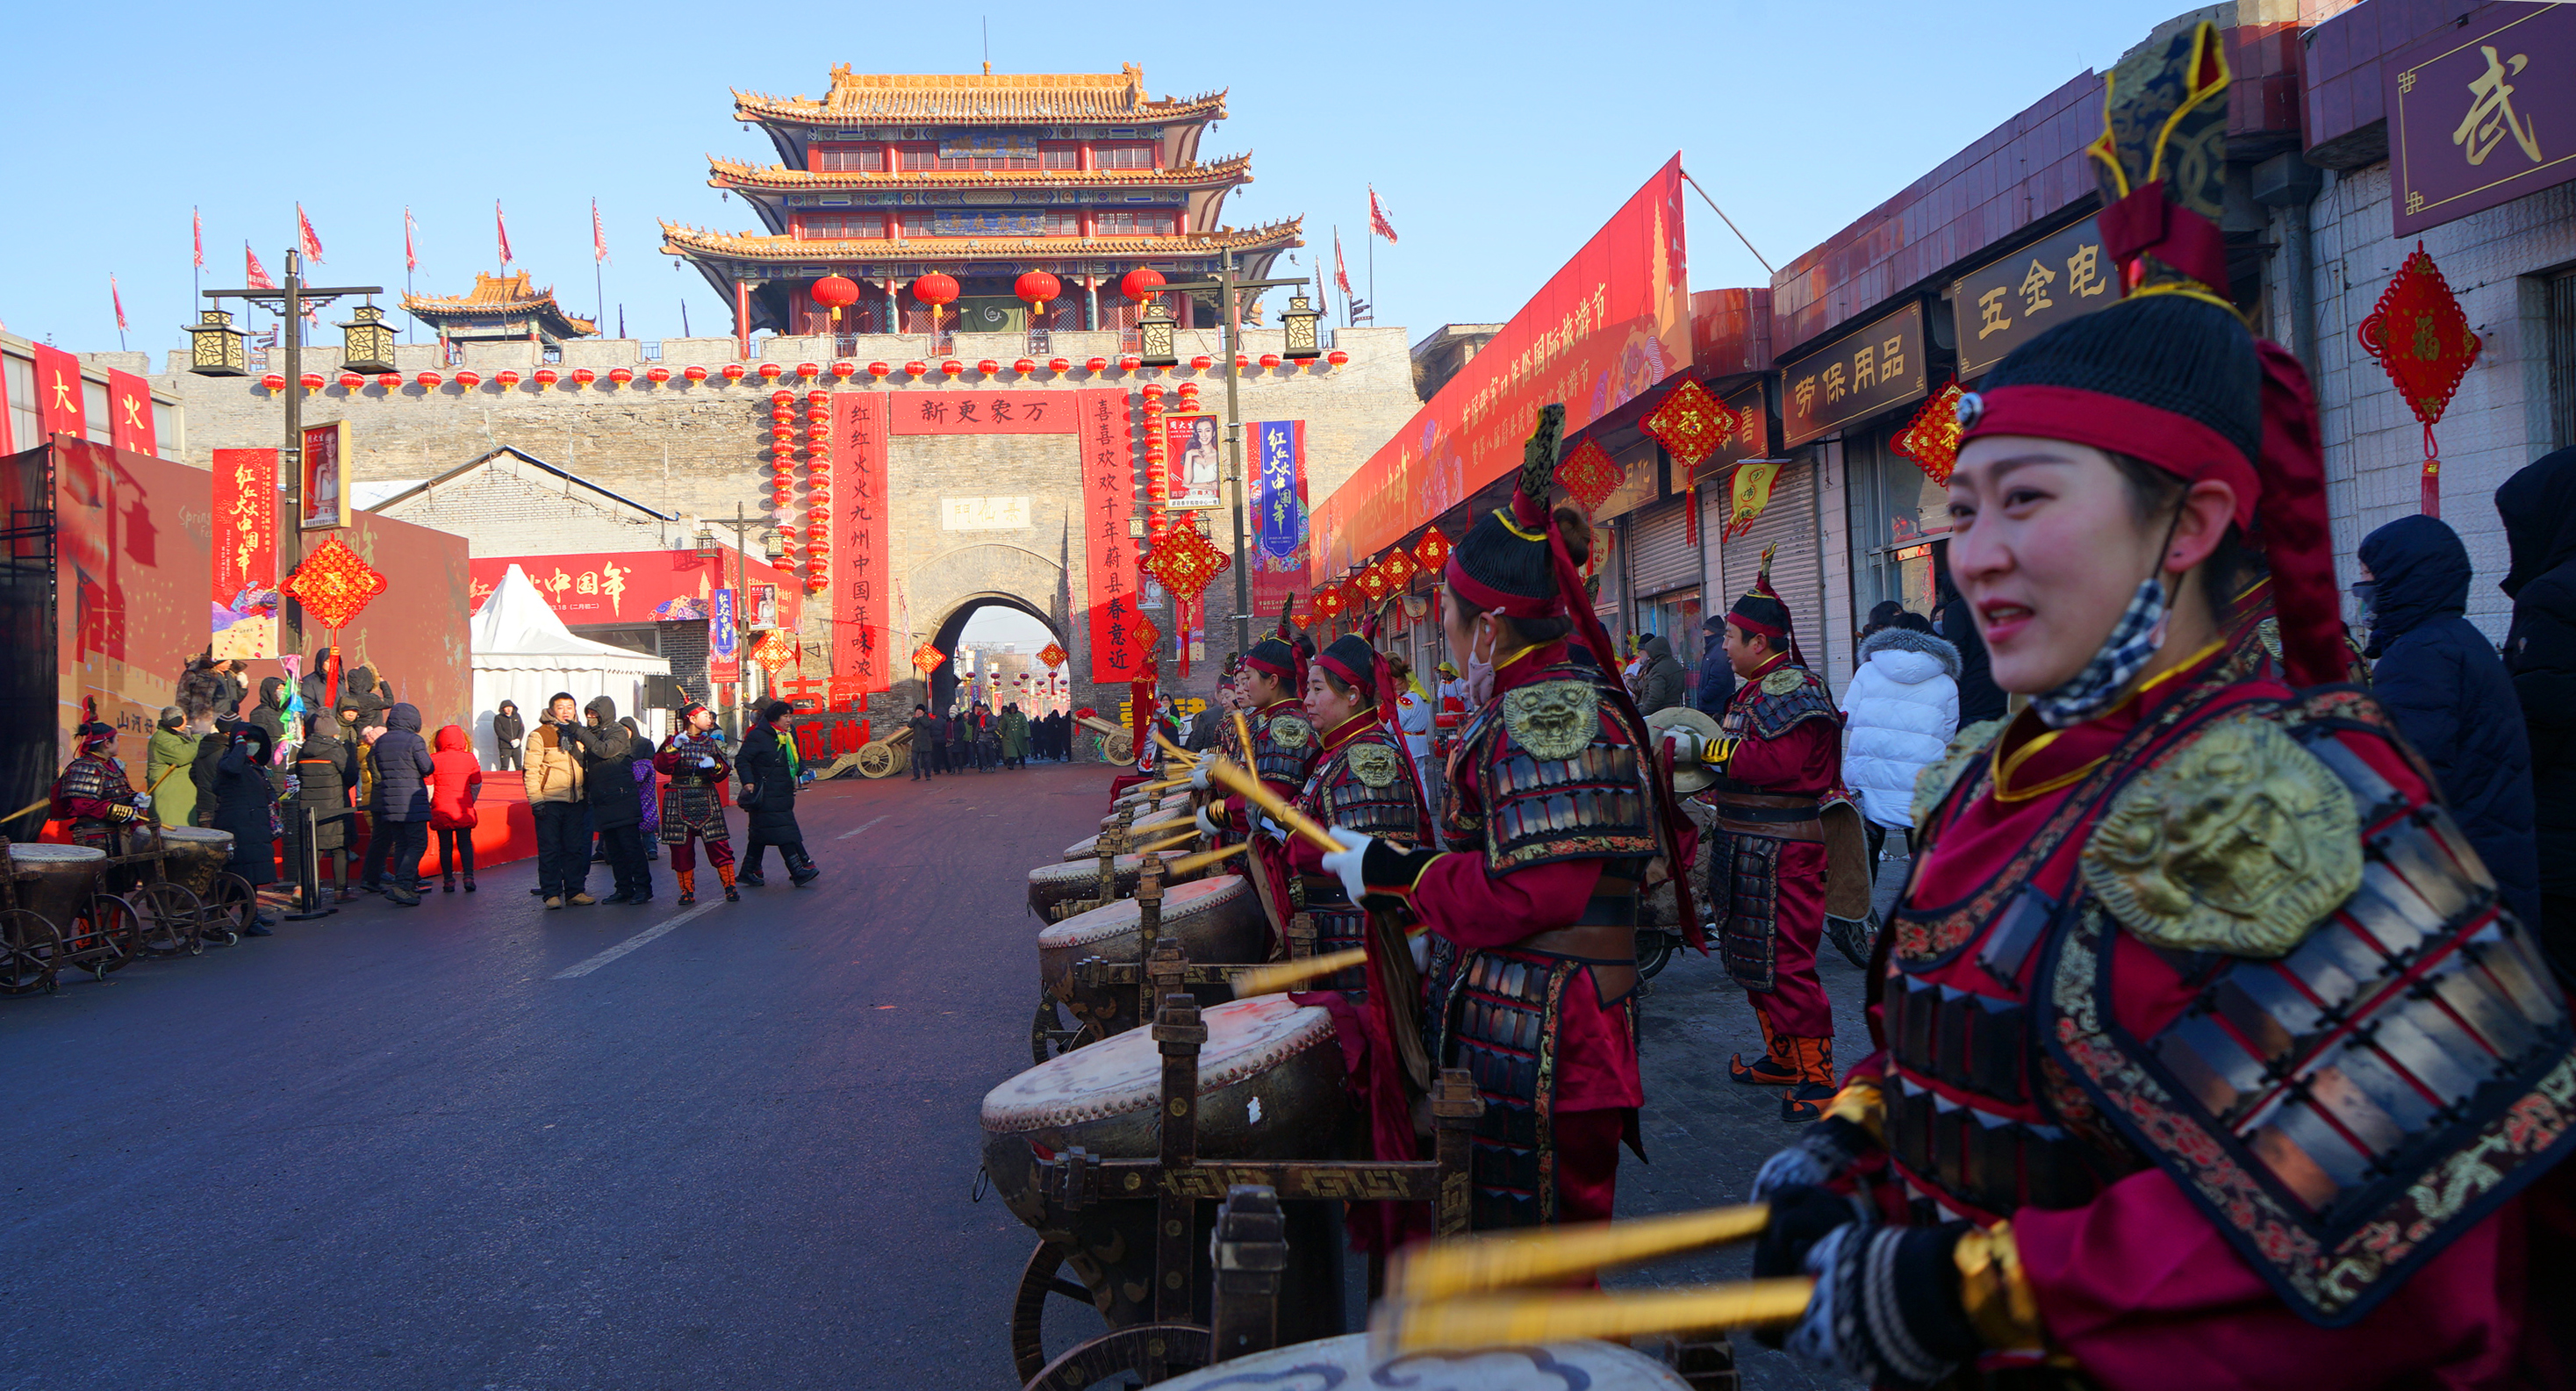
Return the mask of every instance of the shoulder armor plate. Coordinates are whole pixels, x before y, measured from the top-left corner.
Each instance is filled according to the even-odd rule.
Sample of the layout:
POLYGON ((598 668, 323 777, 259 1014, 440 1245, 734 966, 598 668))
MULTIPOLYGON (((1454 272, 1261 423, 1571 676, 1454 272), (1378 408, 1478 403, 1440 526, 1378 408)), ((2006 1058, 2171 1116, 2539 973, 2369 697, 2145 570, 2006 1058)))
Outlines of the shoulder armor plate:
POLYGON ((1740 688, 1719 722, 1723 734, 1764 739, 1778 738, 1797 725, 1811 719, 1827 719, 1840 723, 1841 713, 1833 703, 1822 679, 1805 667, 1785 665, 1740 688))
POLYGON ((2213 721, 2121 790, 2081 852, 2085 885, 2129 931, 2153 946, 2270 959, 2287 953, 2323 918, 2358 889, 2362 876, 2359 824, 2352 798, 2329 768, 2267 717, 2249 714, 2213 721))
POLYGON ((1292 751, 1302 749, 1313 740, 1313 730, 1306 720, 1297 715, 1284 713, 1273 718, 1269 723, 1268 732, 1271 739, 1285 749, 1292 751))
POLYGON ((1918 833, 1928 829, 1928 820, 1978 758, 1982 756, 2007 723, 2006 719, 1998 718, 1975 723, 1959 730, 1953 737, 1938 760, 1920 771, 1915 780, 1910 807, 1910 818, 1918 833))
POLYGON ((1363 740, 1349 745, 1345 751, 1345 759, 1353 776, 1372 789, 1391 786, 1402 771, 1395 751, 1382 744, 1363 740))
POLYGON ((1580 678, 1538 682, 1513 689, 1502 696, 1503 718, 1512 741, 1539 758, 1555 760, 1569 759, 1599 736, 1600 689, 1580 678))
POLYGON ((1637 738, 1616 734, 1604 717, 1600 690, 1578 670, 1504 693, 1499 731, 1489 727, 1483 746, 1471 749, 1483 810, 1488 873, 1498 875, 1531 865, 1566 859, 1612 856, 1651 856, 1659 852, 1637 738))
POLYGON ((1360 736, 1319 760, 1300 800, 1302 810, 1335 826, 1373 836, 1391 836, 1417 845, 1428 840, 1421 825, 1410 780, 1404 776, 1400 753, 1376 734, 1360 736))
POLYGON ((1784 667, 1775 670, 1762 678, 1761 686, 1764 693, 1775 696, 1785 695, 1795 691, 1804 685, 1804 677, 1797 668, 1784 667))

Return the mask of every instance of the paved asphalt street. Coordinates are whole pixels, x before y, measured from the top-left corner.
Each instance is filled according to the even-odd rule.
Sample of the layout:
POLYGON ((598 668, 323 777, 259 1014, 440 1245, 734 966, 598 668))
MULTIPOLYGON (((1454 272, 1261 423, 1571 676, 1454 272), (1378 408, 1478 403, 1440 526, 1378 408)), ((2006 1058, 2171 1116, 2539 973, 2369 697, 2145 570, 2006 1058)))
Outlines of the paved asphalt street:
MULTIPOLYGON (((798 808, 824 879, 805 891, 773 886, 679 910, 663 864, 654 905, 543 911, 526 862, 485 872, 477 895, 436 893, 412 911, 373 900, 200 959, 138 963, 105 984, 68 978, 57 996, 0 1001, 0 1050, 15 1083, 0 1125, 0 1301, 18 1312, 0 1343, 1 1388, 1006 1388, 1005 1308, 1034 1238, 994 1199, 973 1203, 982 1094, 1025 1066, 1035 975, 1023 874, 1096 828, 1108 776, 1100 766, 1052 766, 931 782, 841 780, 812 789, 798 808)), ((1649 1165, 1622 1171, 1622 1213, 1672 1210, 1739 1198, 1760 1158, 1788 1137, 1772 1098, 1725 1082, 1726 1053, 1759 1045, 1750 1017, 1711 961, 1682 960, 1656 982, 1646 1007, 1649 1165)), ((1748 1353, 1749 1386, 1815 1385, 1781 1358, 1748 1353)), ((1834 960, 1827 976, 1856 1041, 1856 973, 1834 960)), ((1722 1279, 1739 1263, 1721 1256, 1653 1279, 1722 1279)), ((1074 1309, 1050 1321, 1054 1347, 1086 1331, 1074 1309)))

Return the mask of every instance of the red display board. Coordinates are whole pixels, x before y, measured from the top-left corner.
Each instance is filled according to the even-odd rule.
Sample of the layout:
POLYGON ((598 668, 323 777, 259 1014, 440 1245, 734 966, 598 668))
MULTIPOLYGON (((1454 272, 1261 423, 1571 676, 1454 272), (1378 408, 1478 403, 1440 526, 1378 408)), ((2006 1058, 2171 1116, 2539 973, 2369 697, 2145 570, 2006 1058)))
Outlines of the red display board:
POLYGON ((715 590, 736 588, 747 571, 750 593, 742 601, 755 626, 795 627, 801 614, 802 586, 793 575, 727 547, 716 558, 701 558, 692 550, 477 557, 471 561, 472 605, 477 610, 513 564, 519 565, 558 616, 568 625, 637 624, 670 621, 704 621, 715 590))
MULTIPOLYGON (((980 435, 1069 433, 1074 427, 1066 414, 1071 402, 1063 391, 999 391, 976 389, 908 391, 888 401, 891 435, 980 435)), ((859 397, 862 393, 841 393, 834 398, 859 397)), ((891 393, 863 393, 871 400, 891 393)))
POLYGON ((1085 583, 1082 621, 1091 647, 1091 680, 1104 683, 1134 681, 1150 671, 1150 654, 1136 644, 1134 632, 1138 583, 1136 543, 1128 534, 1128 518, 1134 510, 1134 454, 1127 392, 1114 389, 1086 389, 1075 392, 1082 477, 1085 583))
MULTIPOLYGON (((56 592, 57 766, 70 756, 72 731, 89 703, 120 731, 119 754, 140 769, 160 711, 173 703, 184 663, 209 645, 207 585, 212 563, 209 539, 212 529, 210 474, 172 461, 56 437, 53 502, 57 528, 56 592)), ((39 401, 47 390, 40 347, 39 401)), ((80 392, 76 370, 68 378, 71 397, 80 392)))
POLYGON ((142 376, 110 368, 108 375, 108 392, 111 421, 111 441, 117 448, 157 457, 157 430, 149 384, 142 376))
POLYGON ((215 629, 212 638, 215 656, 248 659, 272 658, 278 654, 278 530, 278 450, 272 449, 219 449, 212 451, 213 518, 211 596, 215 629))
POLYGON ((843 492, 833 526, 838 557, 831 642, 833 682, 845 698, 892 689, 889 646, 893 639, 888 621, 892 600, 886 508, 889 414, 896 398, 881 392, 842 392, 832 396, 834 472, 843 492))

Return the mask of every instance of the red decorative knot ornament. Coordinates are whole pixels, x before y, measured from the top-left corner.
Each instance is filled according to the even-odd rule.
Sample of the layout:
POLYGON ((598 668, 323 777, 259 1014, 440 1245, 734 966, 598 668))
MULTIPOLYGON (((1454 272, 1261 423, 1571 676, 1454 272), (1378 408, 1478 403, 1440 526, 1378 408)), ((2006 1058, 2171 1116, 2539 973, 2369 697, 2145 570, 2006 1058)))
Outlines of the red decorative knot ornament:
POLYGON ((1693 378, 1686 378, 1640 423, 1645 431, 1654 436, 1685 469, 1694 469, 1725 443, 1737 426, 1735 415, 1693 378))
POLYGON ((1157 543, 1140 567, 1173 594, 1192 603, 1198 602, 1209 584, 1231 566, 1231 557, 1217 549, 1193 527, 1181 526, 1157 543))
POLYGON ((2423 428, 2424 463, 2421 476, 2419 508, 2424 515, 2439 517, 2439 457, 2434 431, 2466 372, 2477 359, 2482 348, 2446 280, 2420 241, 2381 295, 2374 312, 2358 326, 2358 340, 2380 363, 2423 428))
POLYGON ((946 660, 946 654, 929 641, 924 641, 912 653, 911 660, 916 669, 927 675, 946 660))
POLYGON ((1062 666, 1068 655, 1058 643, 1050 642, 1038 655, 1040 661, 1050 669, 1062 666))
POLYGON ((1351 583, 1356 585, 1370 607, 1382 602, 1392 593, 1392 586, 1385 572, 1383 559, 1374 560, 1352 579, 1351 583))
POLYGON ((1963 432, 1958 416, 1958 406, 1964 393, 1955 378, 1932 396, 1907 424, 1891 438, 1891 448, 1916 462, 1932 482, 1946 485, 1955 465, 1963 432))
POLYGON ((306 557, 280 588, 327 628, 343 629, 375 598, 385 592, 388 580, 335 535, 306 557))
POLYGON ((1624 480, 1625 474, 1596 441, 1586 439, 1576 450, 1561 461, 1555 479, 1563 485, 1588 514, 1594 512, 1624 480))
POLYGON ((1147 615, 1140 611, 1134 615, 1129 631, 1130 639, 1141 652, 1153 654, 1163 634, 1147 615))
POLYGON ((1437 574, 1441 572, 1454 545, 1435 524, 1428 529, 1413 551, 1414 558, 1422 570, 1437 574))
POLYGON ((1410 553, 1400 547, 1391 550, 1380 563, 1389 585, 1389 593, 1401 593, 1421 568, 1410 553))
POLYGON ((1348 605, 1343 589, 1339 586, 1328 586, 1312 597, 1311 612, 1317 616, 1328 620, 1338 618, 1348 605))

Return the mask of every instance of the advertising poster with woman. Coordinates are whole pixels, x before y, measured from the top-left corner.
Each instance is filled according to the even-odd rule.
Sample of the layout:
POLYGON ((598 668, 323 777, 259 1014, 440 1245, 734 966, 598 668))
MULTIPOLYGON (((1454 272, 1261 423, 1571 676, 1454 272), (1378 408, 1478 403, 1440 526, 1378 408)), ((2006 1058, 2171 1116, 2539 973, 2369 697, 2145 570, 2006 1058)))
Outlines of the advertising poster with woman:
POLYGON ((1222 475, 1222 445, 1218 422, 1213 414, 1174 414, 1164 416, 1165 456, 1171 511, 1214 510, 1223 506, 1220 488, 1222 475))

